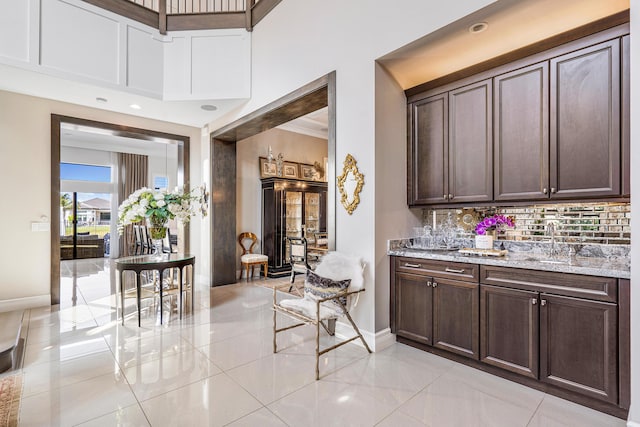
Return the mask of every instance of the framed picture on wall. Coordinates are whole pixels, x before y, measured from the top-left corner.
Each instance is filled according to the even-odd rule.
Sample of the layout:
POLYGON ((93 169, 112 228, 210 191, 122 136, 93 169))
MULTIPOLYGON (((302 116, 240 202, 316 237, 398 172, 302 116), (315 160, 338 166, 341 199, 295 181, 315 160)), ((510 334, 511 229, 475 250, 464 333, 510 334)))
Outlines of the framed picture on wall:
POLYGON ((298 177, 298 164, 293 162, 284 162, 283 165, 283 177, 286 178, 292 178, 297 179, 298 177))
POLYGON ((268 162, 267 158, 261 157, 259 158, 260 170, 260 177, 262 178, 273 177, 277 176, 277 172, 276 161, 268 162))
POLYGON ((300 179, 309 180, 316 180, 317 178, 317 174, 313 165, 305 164, 300 163, 300 179))

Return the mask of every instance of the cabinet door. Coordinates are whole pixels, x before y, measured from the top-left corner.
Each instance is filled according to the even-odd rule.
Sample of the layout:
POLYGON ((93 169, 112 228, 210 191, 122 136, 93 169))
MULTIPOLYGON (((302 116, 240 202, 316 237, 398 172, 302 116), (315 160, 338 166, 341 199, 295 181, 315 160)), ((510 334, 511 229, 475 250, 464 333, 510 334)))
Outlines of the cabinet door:
POLYGON ((449 192, 446 186, 447 165, 446 161, 448 137, 447 119, 448 109, 447 93, 434 96, 410 105, 410 120, 408 156, 408 205, 434 204, 446 202, 446 198, 442 198, 449 192))
POLYGON ((538 293, 532 292, 484 285, 480 285, 480 359, 485 363, 533 378, 538 378, 538 319, 539 315, 538 304, 538 293))
POLYGON ((540 379, 545 382, 605 401, 617 403, 618 392, 617 373, 617 308, 615 304, 542 294, 540 304, 540 379))
POLYGON ((488 201, 492 200, 493 191, 492 108, 492 81, 489 79, 454 90, 449 92, 449 123, 448 184, 449 190, 447 194, 449 202, 461 202, 488 201))
POLYGON ((432 344, 432 288, 428 285, 430 279, 426 277, 401 273, 396 274, 395 296, 396 334, 409 339, 426 344, 432 344))
POLYGON ((623 171, 622 174, 622 195, 626 196, 630 196, 630 36, 627 35, 622 38, 622 114, 621 123, 623 171))
POLYGON ((620 83, 619 40, 616 39, 567 54, 551 60, 550 146, 551 151, 550 174, 551 198, 573 198, 615 195, 620 195, 620 83))
POLYGON ((548 121, 549 114, 548 99, 548 62, 543 62, 499 76, 494 79, 494 200, 526 200, 547 199, 549 187, 549 144, 548 121))
POLYGON ((433 289, 433 346, 474 359, 479 359, 478 314, 479 288, 477 284, 445 279, 434 278, 432 283, 433 289))

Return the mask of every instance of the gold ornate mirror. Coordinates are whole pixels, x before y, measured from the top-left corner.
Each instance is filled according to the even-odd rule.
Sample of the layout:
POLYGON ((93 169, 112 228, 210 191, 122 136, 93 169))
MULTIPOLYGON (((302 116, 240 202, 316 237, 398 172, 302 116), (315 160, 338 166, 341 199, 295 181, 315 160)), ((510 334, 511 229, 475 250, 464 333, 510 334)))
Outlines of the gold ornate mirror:
POLYGON ((342 204, 349 214, 352 214, 360 202, 359 195, 364 183, 364 175, 358 171, 356 160, 348 153, 344 161, 343 174, 337 177, 337 182, 341 196, 341 202, 342 204))

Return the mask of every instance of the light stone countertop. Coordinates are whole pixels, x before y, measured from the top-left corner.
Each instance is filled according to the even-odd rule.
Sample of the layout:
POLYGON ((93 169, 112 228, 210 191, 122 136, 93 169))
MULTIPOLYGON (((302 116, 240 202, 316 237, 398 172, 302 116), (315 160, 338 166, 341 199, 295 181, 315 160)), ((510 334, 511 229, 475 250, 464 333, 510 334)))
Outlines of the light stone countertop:
POLYGON ((510 251, 506 256, 498 257, 489 256, 467 255, 461 254, 457 251, 419 249, 407 248, 395 243, 399 241, 389 241, 387 255, 456 262, 536 270, 587 275, 596 276, 630 279, 630 257, 619 257, 567 256, 554 258, 555 261, 561 261, 561 263, 553 263, 543 262, 549 258, 533 251, 510 251))

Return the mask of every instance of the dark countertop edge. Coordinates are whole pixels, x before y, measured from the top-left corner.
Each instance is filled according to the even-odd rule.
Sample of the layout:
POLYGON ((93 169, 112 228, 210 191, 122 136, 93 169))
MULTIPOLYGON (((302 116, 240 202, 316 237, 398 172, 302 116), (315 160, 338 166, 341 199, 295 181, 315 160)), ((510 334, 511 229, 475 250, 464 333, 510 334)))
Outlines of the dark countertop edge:
POLYGON ((604 268, 583 266, 568 264, 549 264, 538 261, 528 261, 515 259, 507 257, 495 257, 464 255, 455 252, 455 255, 408 249, 401 250, 387 250, 387 256, 411 257, 414 258, 456 262, 483 265, 490 265, 503 267, 545 271, 564 273, 616 278, 623 279, 630 279, 631 275, 630 270, 626 270, 613 268, 604 268))

